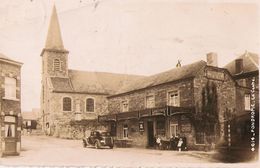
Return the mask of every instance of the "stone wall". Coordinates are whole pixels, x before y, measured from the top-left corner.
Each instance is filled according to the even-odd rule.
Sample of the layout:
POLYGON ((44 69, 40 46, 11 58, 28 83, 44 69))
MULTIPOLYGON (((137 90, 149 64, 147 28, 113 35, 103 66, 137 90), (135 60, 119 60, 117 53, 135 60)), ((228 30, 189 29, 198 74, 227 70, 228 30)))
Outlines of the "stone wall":
POLYGON ((17 122, 15 133, 15 142, 16 150, 15 154, 19 154, 20 153, 21 141, 21 127, 22 123, 21 114, 21 71, 20 73, 21 66, 19 65, 8 63, 0 60, 0 124, 1 128, 0 135, 0 156, 2 152, 4 155, 6 150, 8 150, 8 145, 4 142, 5 130, 4 119, 6 115, 11 115, 16 117, 16 124, 17 122), (5 98, 5 77, 11 77, 16 79, 16 99, 9 99, 5 98))
POLYGON ((206 86, 207 82, 212 82, 216 85, 217 91, 217 104, 218 110, 217 108, 219 118, 220 126, 220 140, 223 140, 225 135, 224 134, 224 113, 227 112, 234 114, 236 113, 236 100, 235 102, 236 95, 236 91, 235 82, 226 70, 213 67, 206 67, 206 68, 200 71, 197 76, 194 80, 194 101, 196 108, 196 114, 200 113, 202 111, 201 106, 202 108, 202 88, 206 86))
MULTIPOLYGON (((58 136, 56 137, 70 138, 75 131, 78 132, 82 132, 83 129, 95 129, 98 124, 81 125, 71 126, 69 122, 77 120, 76 119, 76 113, 80 113, 81 115, 81 119, 84 120, 89 120, 91 124, 93 121, 97 120, 98 115, 102 115, 107 113, 107 101, 106 96, 100 95, 77 94, 71 93, 55 93, 51 92, 49 96, 49 103, 48 108, 49 110, 48 121, 51 127, 51 135, 58 136), (63 97, 70 97, 72 100, 72 111, 63 111, 62 107, 63 103, 62 101, 63 97), (94 104, 94 112, 87 112, 86 109, 86 99, 88 98, 93 98, 95 103, 94 104), (80 111, 76 111, 76 101, 80 103, 80 111)), ((75 136, 79 138, 84 134, 75 136)))
POLYGON ((184 80, 180 82, 174 82, 149 88, 142 90, 134 92, 127 94, 129 93, 123 94, 125 95, 112 96, 108 98, 108 109, 109 113, 118 113, 122 111, 121 109, 121 105, 122 101, 127 100, 128 100, 129 107, 129 111, 133 111, 145 109, 146 100, 146 96, 149 95, 154 95, 155 99, 155 107, 163 107, 167 105, 167 93, 171 91, 178 90, 180 95, 180 106, 185 107, 191 107, 193 104, 193 84, 191 79, 189 80, 184 80))

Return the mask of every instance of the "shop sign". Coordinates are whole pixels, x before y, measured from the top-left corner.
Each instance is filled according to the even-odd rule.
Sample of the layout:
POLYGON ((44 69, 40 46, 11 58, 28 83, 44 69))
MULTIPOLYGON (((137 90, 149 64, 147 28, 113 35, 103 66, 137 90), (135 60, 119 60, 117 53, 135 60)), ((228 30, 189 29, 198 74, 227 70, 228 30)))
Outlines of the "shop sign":
POLYGON ((143 121, 139 121, 139 131, 142 132, 144 131, 144 122, 143 121))
POLYGON ((208 78, 218 80, 224 81, 225 77, 224 73, 222 72, 215 71, 211 70, 207 70, 207 73, 206 74, 208 78))
POLYGON ((146 117, 151 115, 151 110, 143 110, 139 112, 139 117, 146 117))
POLYGON ((166 109, 164 108, 160 108, 156 109, 153 109, 152 111, 152 115, 165 115, 165 113, 166 109))

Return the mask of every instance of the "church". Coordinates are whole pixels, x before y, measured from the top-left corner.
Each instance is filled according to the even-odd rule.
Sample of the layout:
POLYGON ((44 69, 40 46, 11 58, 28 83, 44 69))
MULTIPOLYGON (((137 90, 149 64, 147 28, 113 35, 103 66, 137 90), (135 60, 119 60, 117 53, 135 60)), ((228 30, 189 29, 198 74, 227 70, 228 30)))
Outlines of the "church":
POLYGON ((43 49, 41 53, 42 61, 42 77, 41 100, 41 108, 43 128, 45 134, 62 138, 81 138, 83 133, 86 131, 86 127, 97 129, 98 125, 97 121, 97 117, 106 113, 107 111, 107 96, 116 92, 118 88, 122 87, 127 83, 144 77, 141 76, 100 72, 93 72, 73 70, 68 68, 68 59, 69 51, 64 48, 57 13, 54 5, 50 20, 45 47, 43 49))

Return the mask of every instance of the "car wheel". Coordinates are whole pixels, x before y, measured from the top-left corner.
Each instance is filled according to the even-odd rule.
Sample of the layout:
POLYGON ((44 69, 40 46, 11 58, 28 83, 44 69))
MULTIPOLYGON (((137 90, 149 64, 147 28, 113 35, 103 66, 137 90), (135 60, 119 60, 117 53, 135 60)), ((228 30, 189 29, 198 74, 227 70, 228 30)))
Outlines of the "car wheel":
POLYGON ((113 145, 109 146, 111 148, 109 149, 113 149, 113 145))
POLYGON ((101 146, 99 141, 96 141, 95 143, 95 147, 96 149, 100 149, 101 146))
POLYGON ((83 139, 83 147, 86 148, 87 146, 86 140, 85 142, 83 139))

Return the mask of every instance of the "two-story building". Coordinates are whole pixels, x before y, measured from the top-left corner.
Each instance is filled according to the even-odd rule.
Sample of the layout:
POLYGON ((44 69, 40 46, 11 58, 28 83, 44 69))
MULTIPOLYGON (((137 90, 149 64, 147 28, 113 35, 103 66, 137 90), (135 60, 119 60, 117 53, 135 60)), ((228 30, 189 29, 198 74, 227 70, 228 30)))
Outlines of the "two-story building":
POLYGON ((159 136, 168 139, 172 136, 178 135, 186 138, 189 148, 199 149, 212 144, 218 144, 223 142, 225 137, 224 133, 225 123, 224 114, 229 113, 233 115, 236 113, 236 82, 228 70, 217 66, 217 56, 214 52, 207 55, 207 62, 200 61, 164 72, 141 79, 132 83, 121 89, 118 93, 108 97, 108 109, 110 114, 98 117, 100 122, 107 122, 110 130, 117 138, 130 139, 133 141, 133 145, 137 146, 148 147, 153 146, 155 136, 159 136))
POLYGON ((21 116, 21 69, 22 63, 13 60, 0 53, 0 124, 1 128, 0 135, 0 156, 9 155, 19 155, 21 147, 21 127, 22 123, 21 116))

